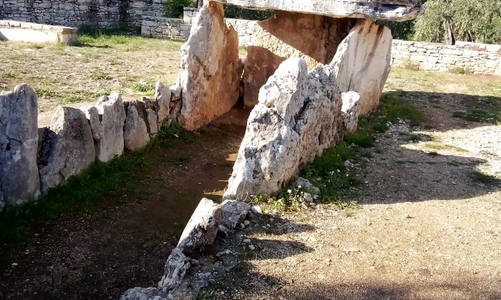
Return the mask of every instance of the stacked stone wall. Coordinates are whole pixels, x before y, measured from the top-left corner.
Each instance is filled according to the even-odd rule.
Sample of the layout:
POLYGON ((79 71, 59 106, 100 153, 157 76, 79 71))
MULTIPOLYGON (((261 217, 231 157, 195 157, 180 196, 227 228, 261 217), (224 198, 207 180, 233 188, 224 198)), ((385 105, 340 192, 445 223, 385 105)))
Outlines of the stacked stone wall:
POLYGON ((0 0, 0 19, 4 19, 45 24, 68 26, 74 27, 85 26, 100 28, 124 28, 133 29, 141 26, 143 15, 150 15, 156 13, 163 14, 163 9, 162 0, 128 0, 124 1, 120 0, 0 0))
POLYGON ((494 45, 464 42, 457 42, 456 45, 448 45, 433 43, 394 40, 392 50, 392 65, 402 65, 411 64, 417 67, 421 70, 426 70, 444 72, 449 72, 454 70, 477 74, 490 74, 501 75, 501 45, 494 45))

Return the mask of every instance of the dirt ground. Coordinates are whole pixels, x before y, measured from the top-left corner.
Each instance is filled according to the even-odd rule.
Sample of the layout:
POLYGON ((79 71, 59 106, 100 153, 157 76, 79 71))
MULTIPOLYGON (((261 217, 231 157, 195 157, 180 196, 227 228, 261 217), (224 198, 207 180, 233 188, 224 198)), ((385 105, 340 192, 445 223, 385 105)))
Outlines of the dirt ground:
MULTIPOLYGON (((390 79, 387 86, 398 86, 398 81, 405 78, 407 83, 397 91, 387 89, 386 93, 395 94, 417 105, 427 117, 427 130, 416 128, 412 129, 405 123, 393 124, 388 132, 380 136, 366 161, 366 167, 353 164, 363 184, 343 191, 343 201, 358 203, 344 208, 332 205, 318 205, 313 209, 267 215, 246 229, 238 233, 235 244, 228 246, 245 258, 240 268, 224 280, 216 283, 200 295, 204 299, 453 299, 501 299, 501 126, 466 121, 452 116, 457 111, 467 110, 472 107, 472 86, 493 85, 485 93, 498 96, 501 89, 501 78, 465 77, 443 74, 429 76, 442 76, 444 85, 428 86, 416 83, 422 81, 426 73, 397 70, 390 79), (251 251, 243 239, 250 239, 255 250, 251 251), (470 86, 456 87, 462 82, 470 82, 470 86)), ((481 108, 486 105, 477 96, 473 107, 481 108)), ((492 97, 490 101, 501 102, 501 97, 492 97)))
MULTIPOLYGON (((246 260, 228 279, 212 286, 204 299, 501 299, 501 187, 500 183, 501 127, 452 117, 453 113, 486 104, 466 96, 477 95, 501 104, 501 79, 496 77, 465 76, 393 70, 386 89, 419 106, 427 116, 430 128, 411 129, 405 124, 394 124, 388 133, 380 137, 365 168, 355 165, 364 184, 345 191, 344 200, 359 203, 342 209, 334 205, 318 205, 317 208, 266 216, 244 231, 238 233, 239 238, 248 237, 256 248, 253 252, 241 243, 235 247, 246 260), (479 170, 498 179, 479 177, 479 170), (409 141, 410 134, 420 136, 416 142, 409 141)), ((248 110, 236 109, 208 128, 215 128, 171 149, 158 149, 151 152, 155 168, 136 175, 138 189, 132 193, 115 193, 101 200, 99 212, 66 215, 53 225, 41 228, 24 246, 9 265, 0 269, 0 299, 117 299, 130 287, 155 285, 161 278, 165 261, 200 198, 205 196, 217 200, 229 177, 242 136, 248 110)), ((11 53, 8 45, 0 54, 11 61, 15 55, 27 62, 25 74, 32 74, 33 64, 20 49, 11 53)), ((111 67, 102 70, 105 74, 88 71, 87 78, 112 84, 114 76, 111 67)), ((126 65, 145 60, 155 62, 147 55, 138 59, 133 54, 116 57, 126 65)), ((76 67, 100 70, 100 65, 88 60, 76 67)), ((63 49, 72 53, 65 61, 67 68, 81 50, 63 49)), ((65 99, 45 103, 41 111, 51 108, 65 99)), ((166 71, 178 66, 177 60, 162 68, 166 71)), ((40 53, 38 48, 27 48, 26 53, 40 53)), ((2 81, 12 76, 4 68, 2 81)), ((72 78, 66 79, 85 82, 86 78, 72 78)), ((49 81, 56 84, 57 72, 49 81)), ((128 74, 135 74, 132 66, 128 74)), ((110 66, 122 65, 110 62, 110 66)))

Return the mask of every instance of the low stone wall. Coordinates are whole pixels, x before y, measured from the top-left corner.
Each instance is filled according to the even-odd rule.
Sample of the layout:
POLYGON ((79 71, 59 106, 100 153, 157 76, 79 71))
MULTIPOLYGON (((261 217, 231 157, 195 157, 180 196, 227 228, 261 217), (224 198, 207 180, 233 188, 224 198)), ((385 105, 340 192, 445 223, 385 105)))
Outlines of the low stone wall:
POLYGON ((75 45, 77 42, 77 28, 58 26, 46 25, 16 21, 0 20, 0 40, 31 42, 40 43, 61 43, 67 45, 75 45))
POLYGON ((64 182, 71 177, 80 173, 97 160, 105 162, 128 151, 134 151, 143 147, 156 136, 164 121, 169 117, 170 109, 180 98, 180 93, 157 82, 155 99, 149 99, 144 97, 140 100, 129 102, 122 102, 121 95, 115 92, 108 96, 101 97, 94 106, 79 109, 60 106, 56 108, 49 127, 38 128, 38 101, 34 90, 27 84, 17 86, 12 93, 0 93, 0 166, 0 212, 6 204, 15 204, 36 199, 39 195, 64 182))
MULTIPOLYGON (((198 9, 188 8, 184 9, 183 19, 167 18, 157 14, 151 14, 143 17, 141 28, 141 35, 156 38, 165 38, 185 41, 188 39, 190 32, 192 23, 198 12, 198 9)), ((227 24, 233 26, 236 31, 237 31, 240 45, 249 45, 253 43, 252 34, 252 30, 257 21, 250 20, 230 19, 229 18, 225 20, 227 24)))
POLYGON ((0 19, 10 19, 20 21, 76 27, 81 26, 87 26, 101 28, 119 28, 119 27, 132 29, 141 26, 142 16, 156 13, 163 14, 163 0, 69 0, 0 0, 0 19))
POLYGON ((494 45, 463 42, 457 42, 456 45, 446 45, 442 44, 395 40, 394 39, 392 51, 392 65, 402 65, 410 62, 418 67, 422 70, 427 70, 443 72, 448 72, 456 68, 463 69, 467 72, 471 72, 475 74, 490 74, 501 75, 501 45, 494 45))

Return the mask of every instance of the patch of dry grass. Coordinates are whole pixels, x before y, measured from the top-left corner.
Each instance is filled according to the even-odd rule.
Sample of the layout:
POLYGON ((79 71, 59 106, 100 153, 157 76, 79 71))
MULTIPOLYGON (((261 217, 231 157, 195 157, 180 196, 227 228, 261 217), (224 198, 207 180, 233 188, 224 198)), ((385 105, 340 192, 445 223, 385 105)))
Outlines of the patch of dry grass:
POLYGON ((79 46, 71 46, 10 42, 0 42, 0 56, 2 60, 0 67, 0 91, 11 90, 17 85, 23 83, 28 83, 36 90, 39 97, 39 111, 48 111, 60 104, 94 101, 100 96, 109 93, 114 90, 120 91, 126 99, 152 94, 155 82, 159 80, 169 85, 174 83, 178 75, 180 59, 179 50, 182 43, 174 41, 148 38, 118 34, 99 34, 79 33, 79 46))

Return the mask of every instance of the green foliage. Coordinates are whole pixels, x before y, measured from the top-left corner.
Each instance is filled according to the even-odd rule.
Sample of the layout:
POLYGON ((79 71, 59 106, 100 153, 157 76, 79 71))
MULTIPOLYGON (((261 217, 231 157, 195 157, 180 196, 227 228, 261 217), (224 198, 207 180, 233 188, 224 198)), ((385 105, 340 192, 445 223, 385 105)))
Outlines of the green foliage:
POLYGON ((477 1, 465 0, 435 0, 426 3, 426 14, 418 19, 415 26, 415 39, 432 42, 442 42, 447 41, 450 31, 453 40, 458 40, 485 43, 491 43, 496 44, 501 43, 501 36, 499 29, 501 26, 501 1, 497 0, 481 0, 477 1))
POLYGON ((383 25, 387 27, 391 30, 393 38, 395 39, 406 40, 411 40, 414 34, 414 21, 399 22, 385 21, 381 21, 377 20, 375 24, 383 25))
POLYGON ((264 20, 269 18, 273 15, 273 11, 266 11, 256 10, 244 9, 237 6, 231 5, 227 5, 227 4, 223 7, 225 7, 225 17, 228 18, 242 19, 251 20, 264 20))
POLYGON ((182 18, 183 16, 183 9, 184 7, 188 7, 192 4, 192 0, 165 0, 164 4, 165 16, 169 18, 182 18))
POLYGON ((453 74, 465 75, 469 75, 473 74, 473 71, 471 69, 460 66, 455 66, 457 67, 451 68, 450 67, 449 72, 453 74))

